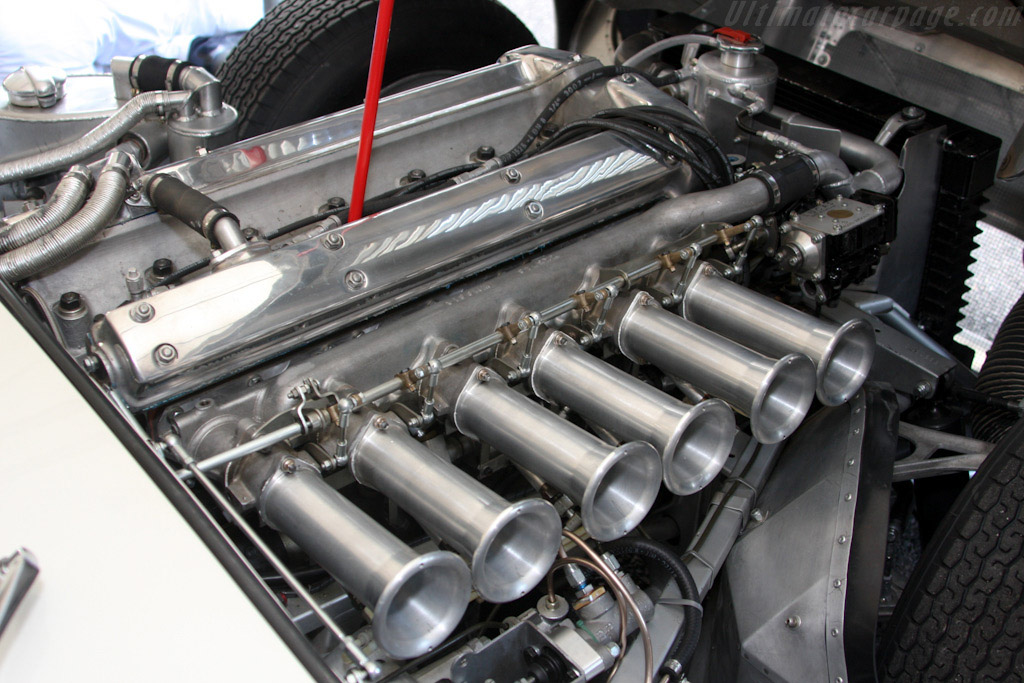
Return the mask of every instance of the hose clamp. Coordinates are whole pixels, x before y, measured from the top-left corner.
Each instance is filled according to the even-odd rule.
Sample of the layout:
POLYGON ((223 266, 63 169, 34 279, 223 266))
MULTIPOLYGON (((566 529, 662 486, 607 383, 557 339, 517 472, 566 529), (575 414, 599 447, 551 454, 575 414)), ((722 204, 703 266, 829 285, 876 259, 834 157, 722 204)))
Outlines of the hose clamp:
POLYGON ((782 194, 780 186, 774 176, 770 173, 763 169, 757 169, 751 173, 749 177, 755 178, 763 183, 768 190, 771 202, 768 208, 771 212, 778 208, 782 201, 782 194))

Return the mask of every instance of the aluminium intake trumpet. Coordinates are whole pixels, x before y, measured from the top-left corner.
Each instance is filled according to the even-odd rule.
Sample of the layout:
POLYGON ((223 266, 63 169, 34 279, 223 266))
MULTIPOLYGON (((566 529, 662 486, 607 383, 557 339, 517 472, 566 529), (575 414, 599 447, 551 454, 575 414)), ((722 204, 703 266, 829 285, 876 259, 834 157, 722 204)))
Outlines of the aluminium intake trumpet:
POLYGON ((699 491, 716 477, 729 454, 736 431, 734 414, 727 404, 715 398, 690 406, 582 350, 571 338, 559 331, 548 334, 535 358, 531 374, 532 390, 542 399, 567 406, 621 438, 647 441, 661 452, 664 482, 669 490, 679 495, 687 495, 699 491))
POLYGON ((456 428, 461 432, 488 444, 525 469, 537 475, 579 504, 583 523, 590 535, 600 541, 612 540, 627 534, 646 516, 660 488, 662 475, 660 458, 652 445, 637 441, 614 447, 560 417, 507 386, 495 372, 473 364, 467 374, 452 375, 450 387, 445 381, 448 403, 454 403, 453 417, 456 428))
POLYGON ((714 397, 722 398, 750 419, 752 433, 759 442, 767 444, 776 443, 790 436, 803 420, 814 397, 815 376, 813 363, 803 354, 789 353, 776 361, 663 309, 646 292, 641 292, 628 301, 620 301, 613 306, 612 315, 616 343, 623 354, 636 362, 650 362, 668 374, 692 383, 714 397))
POLYGON ((407 659, 424 654, 443 642, 459 622, 469 602, 470 574, 464 561, 448 551, 434 551, 421 555, 403 543, 323 480, 319 473, 295 454, 288 472, 279 468, 264 484, 258 502, 261 517, 271 527, 287 535, 352 594, 373 610, 373 635, 380 647, 393 657, 407 659))
POLYGON ((350 469, 357 481, 381 492, 411 515, 427 530, 446 542, 471 561, 473 583, 482 597, 491 602, 507 602, 523 596, 543 578, 554 560, 561 540, 561 520, 555 508, 544 500, 532 497, 512 504, 461 470, 432 452, 408 433, 406 425, 393 416, 370 413, 352 440, 350 469))
POLYGON ((709 264, 701 264, 694 270, 683 297, 680 312, 687 319, 771 357, 778 357, 794 351, 808 356, 816 366, 817 396, 824 405, 838 405, 844 403, 858 391, 867 377, 874 356, 875 340, 873 329, 867 321, 857 318, 839 326, 817 318, 741 286, 723 277, 709 264))

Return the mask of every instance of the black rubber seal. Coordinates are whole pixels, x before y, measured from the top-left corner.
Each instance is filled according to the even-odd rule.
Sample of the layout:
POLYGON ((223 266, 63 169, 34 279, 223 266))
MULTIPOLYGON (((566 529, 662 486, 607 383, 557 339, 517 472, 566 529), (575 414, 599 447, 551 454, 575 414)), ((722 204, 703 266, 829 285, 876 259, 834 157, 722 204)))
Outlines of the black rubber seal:
POLYGON ((56 341, 39 320, 32 314, 7 282, 0 280, 0 300, 13 317, 22 325, 96 412, 210 550, 314 679, 320 683, 338 683, 338 679, 312 648, 311 644, 286 615, 277 601, 260 582, 226 539, 223 534, 197 506, 171 472, 159 462, 141 439, 125 422, 99 389, 56 341))

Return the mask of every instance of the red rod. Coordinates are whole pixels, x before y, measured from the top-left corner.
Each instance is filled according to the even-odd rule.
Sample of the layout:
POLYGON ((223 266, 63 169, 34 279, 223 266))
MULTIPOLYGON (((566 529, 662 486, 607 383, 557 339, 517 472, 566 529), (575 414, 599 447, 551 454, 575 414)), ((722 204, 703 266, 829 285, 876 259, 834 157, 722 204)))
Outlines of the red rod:
POLYGON ((348 217, 349 222, 357 220, 362 216, 374 134, 393 10, 394 0, 380 0, 378 10, 368 78, 354 181, 348 217))

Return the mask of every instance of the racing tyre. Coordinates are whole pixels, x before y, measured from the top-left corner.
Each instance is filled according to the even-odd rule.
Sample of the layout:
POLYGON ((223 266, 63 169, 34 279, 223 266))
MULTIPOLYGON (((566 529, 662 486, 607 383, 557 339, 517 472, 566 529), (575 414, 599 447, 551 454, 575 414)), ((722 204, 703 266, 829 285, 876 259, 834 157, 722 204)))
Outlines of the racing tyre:
MULTIPOLYGON (((370 0, 286 0, 275 7, 250 30, 226 60, 220 73, 225 99, 239 110, 239 137, 242 139, 363 103, 378 3, 370 0)), ((503 52, 535 42, 533 36, 511 12, 494 0, 421 0, 417 2, 398 2, 394 12, 384 77, 385 95, 495 62, 503 52)))
POLYGON ((901 597, 881 643, 880 672, 883 681, 1024 681, 1024 420, 1019 420, 1000 442, 957 499, 930 542, 901 597))

